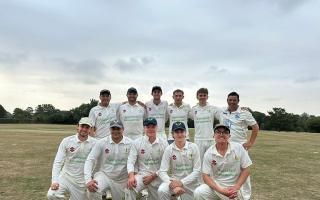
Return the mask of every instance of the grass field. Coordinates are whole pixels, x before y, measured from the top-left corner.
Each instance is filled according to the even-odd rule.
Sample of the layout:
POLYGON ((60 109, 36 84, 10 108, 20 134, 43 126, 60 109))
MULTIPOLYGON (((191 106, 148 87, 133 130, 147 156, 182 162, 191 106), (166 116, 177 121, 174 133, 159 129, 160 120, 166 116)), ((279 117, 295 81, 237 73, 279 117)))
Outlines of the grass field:
MULTIPOLYGON (((298 200, 313 200, 320 199, 320 172, 319 168, 320 164, 320 134, 302 133, 283 133, 260 131, 255 147, 249 152, 254 163, 251 171, 252 173, 251 179, 254 199, 261 200, 287 199, 298 200)), ((52 164, 58 145, 62 139, 64 137, 75 133, 75 126, 51 125, 33 125, 27 124, 11 125, 1 124, 0 129, 0 200, 39 200, 46 199, 46 195, 51 179, 51 170, 52 164)))

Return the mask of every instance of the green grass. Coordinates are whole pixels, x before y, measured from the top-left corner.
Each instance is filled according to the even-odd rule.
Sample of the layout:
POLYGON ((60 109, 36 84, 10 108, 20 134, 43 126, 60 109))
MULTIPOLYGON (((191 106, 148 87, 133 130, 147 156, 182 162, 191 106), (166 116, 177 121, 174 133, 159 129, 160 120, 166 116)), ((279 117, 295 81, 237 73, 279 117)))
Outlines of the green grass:
MULTIPOLYGON (((279 199, 288 199, 307 200, 320 199, 320 193, 318 189, 320 185, 320 170, 317 169, 320 165, 320 134, 302 133, 282 133, 261 131, 254 147, 250 152, 251 157, 254 163, 251 169, 252 174, 251 179, 254 199, 262 200, 279 199)), ((30 199, 35 200, 45 199, 47 191, 50 185, 52 163, 59 144, 62 138, 75 133, 75 126, 63 125, 49 125, 13 124, 7 125, 3 123, 0 127, 0 200, 30 199)), ((193 130, 190 130, 190 134, 193 135, 193 130)))

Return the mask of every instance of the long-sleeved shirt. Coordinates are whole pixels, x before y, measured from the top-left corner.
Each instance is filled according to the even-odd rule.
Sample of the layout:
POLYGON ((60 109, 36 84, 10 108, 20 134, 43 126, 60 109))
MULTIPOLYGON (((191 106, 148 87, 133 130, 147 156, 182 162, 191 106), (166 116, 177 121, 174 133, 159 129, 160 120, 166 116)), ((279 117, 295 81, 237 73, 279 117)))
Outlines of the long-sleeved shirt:
POLYGON ((112 140, 111 135, 98 141, 88 156, 84 168, 84 174, 85 182, 87 183, 92 180, 92 172, 94 167, 96 163, 101 164, 98 167, 99 171, 103 172, 110 178, 116 181, 120 181, 125 179, 128 177, 127 170, 127 162, 131 146, 132 140, 124 135, 123 138, 119 143, 116 143, 112 140), (96 162, 99 160, 101 162, 96 162))
POLYGON ((174 104, 170 104, 168 107, 167 111, 169 116, 169 123, 170 121, 169 130, 168 138, 169 140, 173 140, 173 138, 171 132, 173 123, 178 122, 183 122, 185 125, 186 129, 186 133, 187 139, 189 134, 188 130, 188 126, 187 121, 188 123, 188 118, 192 118, 191 113, 191 108, 189 104, 182 103, 182 105, 178 107, 174 104))
POLYGON ((101 139, 105 137, 110 135, 110 122, 116 120, 117 116, 116 117, 117 110, 121 104, 120 103, 116 103, 114 104, 110 104, 106 107, 104 107, 100 105, 98 105, 94 107, 90 110, 89 117, 90 118, 95 129, 95 136, 93 136, 97 139, 101 139))
POLYGON ((215 119, 220 120, 220 115, 221 111, 218 107, 212 106, 207 103, 207 105, 203 106, 201 106, 198 104, 192 108, 192 113, 191 115, 194 120, 195 132, 195 140, 213 140, 213 129, 214 121, 215 119))
POLYGON ((202 172, 211 176, 216 183, 223 187, 231 187, 235 185, 240 175, 242 169, 249 167, 252 163, 251 159, 250 159, 248 154, 241 144, 237 143, 229 142, 227 151, 223 157, 217 150, 215 145, 212 145, 206 152, 204 156, 202 168, 202 172))
POLYGON ((86 141, 80 141, 77 134, 64 138, 60 144, 53 164, 52 173, 52 182, 59 182, 59 176, 62 175, 66 176, 70 180, 77 184, 83 185, 85 183, 84 178, 84 164, 88 155, 95 144, 97 140, 89 136, 86 141))
POLYGON ((144 108, 140 105, 137 102, 135 105, 131 105, 128 103, 121 105, 118 110, 117 116, 119 120, 123 123, 124 129, 124 135, 128 137, 133 140, 143 135, 143 121, 146 116, 146 112, 144 108))
POLYGON ((158 171, 160 167, 162 156, 166 147, 168 146, 167 140, 162 139, 157 137, 155 141, 151 144, 148 137, 147 136, 143 136, 133 141, 127 164, 128 173, 133 172, 134 172, 135 165, 137 162, 138 169, 138 173, 144 175, 150 175, 154 173, 158 174, 158 171))
POLYGON ((164 139, 167 139, 167 137, 165 133, 165 124, 169 117, 167 111, 168 104, 167 101, 161 101, 158 105, 154 104, 153 100, 151 100, 145 103, 146 107, 147 117, 152 117, 156 118, 157 122, 157 137, 160 137, 164 139))
POLYGON ((247 136, 248 126, 252 126, 258 123, 256 121, 250 112, 246 110, 242 110, 240 106, 239 106, 237 110, 233 112, 230 112, 227 108, 223 110, 221 114, 221 118, 220 122, 229 127, 231 136, 229 140, 229 141, 238 143, 243 144, 247 142, 247 136))
POLYGON ((196 144, 186 141, 185 145, 183 149, 179 149, 175 144, 175 142, 170 145, 166 148, 162 158, 161 165, 159 172, 159 176, 163 182, 169 182, 174 179, 175 180, 180 180, 183 185, 188 185, 198 180, 201 172, 201 163, 199 150, 196 144), (169 177, 168 172, 170 168, 172 177, 169 177))

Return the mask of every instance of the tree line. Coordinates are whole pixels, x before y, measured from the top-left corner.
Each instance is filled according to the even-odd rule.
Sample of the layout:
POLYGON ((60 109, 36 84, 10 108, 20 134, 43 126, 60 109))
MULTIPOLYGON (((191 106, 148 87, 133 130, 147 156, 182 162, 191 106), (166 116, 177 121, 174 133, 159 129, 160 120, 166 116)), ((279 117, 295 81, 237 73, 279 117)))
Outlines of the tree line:
MULTIPOLYGON (((0 103, 0 123, 36 123, 59 124, 76 124, 81 117, 88 116, 90 109, 98 104, 98 100, 91 99, 89 103, 84 103, 77 107, 67 111, 60 110, 56 108, 50 104, 44 104, 38 105, 34 110, 31 106, 25 109, 15 108, 12 114, 6 111, 4 107, 0 103)), ((266 130, 279 131, 311 132, 320 133, 320 116, 316 116, 305 113, 300 115, 292 113, 288 113, 284 108, 274 108, 266 114, 258 111, 254 111, 249 108, 249 110, 253 115, 260 127, 260 129, 266 130)), ((193 120, 189 119, 188 124, 190 128, 194 128, 193 120)))

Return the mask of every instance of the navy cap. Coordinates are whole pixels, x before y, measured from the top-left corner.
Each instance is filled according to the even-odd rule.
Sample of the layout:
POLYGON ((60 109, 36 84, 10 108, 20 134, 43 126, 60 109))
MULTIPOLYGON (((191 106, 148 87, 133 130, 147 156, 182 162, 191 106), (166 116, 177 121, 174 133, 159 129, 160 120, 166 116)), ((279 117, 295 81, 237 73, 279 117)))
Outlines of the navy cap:
POLYGON ((143 123, 144 126, 153 125, 157 125, 157 120, 153 117, 149 117, 145 119, 143 123))
POLYGON ((130 87, 127 91, 127 95, 129 93, 133 93, 137 94, 138 93, 136 88, 132 87, 130 87))
POLYGON ((110 128, 115 128, 113 127, 119 128, 123 128, 123 124, 119 121, 117 120, 113 120, 115 121, 111 121, 110 124, 110 128))
POLYGON ((185 132, 186 129, 185 124, 182 122, 176 122, 174 123, 173 123, 172 127, 172 131, 175 132, 177 130, 184 130, 185 132))

